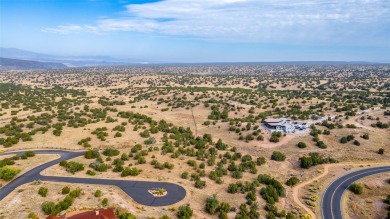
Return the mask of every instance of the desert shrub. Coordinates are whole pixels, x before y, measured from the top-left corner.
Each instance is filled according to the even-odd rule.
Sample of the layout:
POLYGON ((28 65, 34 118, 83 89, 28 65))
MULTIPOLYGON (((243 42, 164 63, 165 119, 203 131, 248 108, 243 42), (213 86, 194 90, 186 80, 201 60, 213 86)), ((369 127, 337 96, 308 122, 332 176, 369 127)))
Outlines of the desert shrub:
POLYGON ((292 177, 290 178, 286 181, 286 185, 291 186, 293 186, 299 183, 299 179, 296 177, 292 177))
POLYGON ((343 137, 340 139, 340 143, 344 144, 348 142, 347 138, 346 137, 343 137))
POLYGON ((195 179, 195 183, 194 186, 199 189, 201 189, 205 187, 206 185, 206 181, 203 181, 199 179, 197 179, 196 181, 195 179))
POLYGON ((35 155, 36 154, 32 151, 27 151, 23 154, 28 157, 34 157, 35 155))
POLYGON ((264 157, 258 157, 256 161, 256 165, 260 166, 266 163, 266 161, 264 157))
POLYGON ((97 173, 91 170, 87 170, 87 172, 86 173, 91 176, 95 176, 96 174, 97 173))
POLYGON ((70 192, 70 188, 68 186, 64 186, 66 187, 63 187, 61 193, 64 194, 68 194, 70 192))
POLYGON ((115 156, 119 155, 120 151, 119 153, 119 150, 110 148, 106 148, 103 152, 104 155, 107 156, 115 156))
POLYGON ((96 150, 88 150, 87 152, 86 150, 84 157, 87 159, 94 159, 99 157, 100 155, 100 153, 96 150))
POLYGON ((354 140, 354 136, 353 135, 349 135, 345 138, 347 138, 347 142, 348 141, 354 140))
POLYGON ((7 167, 1 167, 0 170, 0 179, 2 179, 6 181, 9 181, 13 179, 16 175, 20 173, 20 170, 16 169, 12 169, 7 167))
POLYGON ((322 141, 318 141, 316 144, 316 146, 322 149, 328 148, 327 147, 327 145, 322 141))
POLYGON ((102 205, 104 206, 108 206, 108 198, 104 198, 102 201, 102 205))
POLYGON ((41 208, 44 213, 48 215, 49 214, 55 214, 57 212, 56 207, 54 202, 44 202, 43 204, 42 202, 41 208))
POLYGON ((303 142, 299 142, 297 145, 297 147, 301 148, 305 148, 308 146, 303 142))
POLYGON ((38 191, 38 194, 42 196, 42 197, 46 197, 48 192, 48 189, 44 187, 40 187, 38 191))
MULTIPOLYGON (((118 219, 135 219, 137 218, 132 214, 128 212, 122 212, 118 214, 118 218, 119 217, 118 219)), ((168 218, 164 218, 164 219, 168 219, 169 217, 168 218)))
POLYGON ((261 189, 260 193, 263 198, 268 202, 266 203, 274 204, 274 203, 279 201, 279 195, 276 189, 271 185, 267 185, 265 188, 261 189))
POLYGON ((313 166, 325 163, 335 163, 338 161, 330 157, 326 158, 324 158, 319 154, 315 152, 313 152, 308 154, 310 155, 307 157, 302 157, 299 159, 301 168, 309 169, 312 165, 313 166))
POLYGON ((39 216, 34 212, 30 212, 27 217, 29 219, 39 219, 39 216))
POLYGON ((280 139, 281 138, 277 137, 277 135, 272 134, 269 141, 272 142, 276 143, 280 141, 280 139))
POLYGON ((350 191, 357 195, 359 195, 363 193, 363 187, 360 185, 356 183, 352 183, 348 188, 350 191))
POLYGON ((193 210, 188 206, 187 205, 183 205, 181 206, 180 206, 177 213, 177 217, 180 219, 189 219, 191 218, 193 214, 193 210))
POLYGON ((279 200, 279 196, 285 196, 285 189, 281 183, 275 179, 268 175, 264 174, 260 174, 259 176, 258 174, 257 181, 260 183, 267 185, 267 187, 263 188, 260 192, 260 193, 262 196, 268 203, 273 204, 279 200))
POLYGON ((101 190, 96 190, 94 194, 95 197, 101 197, 102 195, 102 194, 101 190))
POLYGON ((216 197, 216 195, 214 195, 212 196, 207 198, 205 205, 205 210, 207 213, 212 214, 212 215, 217 213, 218 208, 219 204, 219 202, 216 197))
POLYGON ((282 152, 278 151, 274 151, 271 156, 271 160, 279 161, 283 161, 287 158, 286 157, 282 152))
POLYGON ((150 132, 148 130, 144 130, 144 131, 140 133, 140 136, 144 138, 146 138, 150 137, 150 132))
POLYGON ((67 172, 69 172, 73 174, 76 172, 84 170, 84 165, 81 163, 76 162, 72 161, 66 162, 68 161, 61 161, 60 164, 60 166, 65 167, 67 172))
POLYGON ((103 172, 110 168, 111 166, 107 164, 103 163, 95 164, 96 163, 92 163, 88 166, 90 167, 94 169, 94 170, 99 172, 103 172))
POLYGON ((0 160, 0 168, 8 165, 14 165, 15 163, 14 159, 6 158, 2 160, 0 160))
POLYGON ((297 217, 293 214, 290 212, 288 214, 287 212, 286 219, 296 219, 297 217))
POLYGON ((376 123, 371 124, 372 127, 376 128, 385 129, 389 128, 389 124, 383 123, 379 121, 376 123))
POLYGON ((142 170, 135 167, 131 168, 127 167, 122 171, 121 176, 121 177, 125 177, 130 175, 131 176, 135 176, 139 175, 142 171, 142 170))
POLYGON ((370 139, 369 138, 369 134, 367 133, 366 133, 361 136, 361 137, 366 140, 370 139))

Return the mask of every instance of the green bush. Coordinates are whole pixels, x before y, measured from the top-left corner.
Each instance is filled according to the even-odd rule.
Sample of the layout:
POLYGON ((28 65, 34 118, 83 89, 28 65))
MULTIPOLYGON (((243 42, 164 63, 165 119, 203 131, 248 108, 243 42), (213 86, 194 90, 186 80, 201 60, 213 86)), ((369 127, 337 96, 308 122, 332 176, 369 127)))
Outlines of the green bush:
POLYGON ((193 210, 188 206, 187 205, 183 205, 181 206, 180 206, 177 213, 177 217, 180 219, 189 219, 191 218, 193 214, 193 210))
POLYGON ((316 144, 316 146, 322 149, 328 148, 327 147, 327 145, 322 141, 318 141, 316 144))
POLYGON ((278 151, 274 151, 272 155, 271 156, 271 160, 279 161, 283 161, 287 158, 286 157, 282 152, 278 151))
POLYGON ((205 211, 210 214, 212 215, 217 213, 218 208, 219 204, 219 202, 216 197, 216 195, 214 195, 212 196, 207 198, 205 205, 205 211))
POLYGON ((182 180, 183 179, 187 179, 189 174, 188 172, 183 172, 181 175, 182 180))
POLYGON ((291 186, 293 186, 299 183, 299 179, 296 177, 292 177, 290 178, 286 181, 286 185, 291 186))
POLYGON ((366 140, 370 139, 369 138, 369 134, 367 133, 366 133, 361 136, 361 137, 366 140))
POLYGON ((86 173, 91 176, 95 176, 96 174, 97 173, 91 170, 87 170, 87 172, 86 173))
POLYGON ((195 180, 195 187, 199 189, 201 189, 205 187, 206 185, 206 181, 203 181, 199 179, 195 180))
POLYGON ((352 183, 348 188, 350 191, 357 195, 359 195, 363 193, 363 187, 360 185, 356 183, 352 183))
POLYGON ((35 155, 36 154, 32 151, 27 151, 23 154, 28 157, 34 157, 35 155))
POLYGON ((104 206, 108 206, 108 199, 106 198, 105 197, 102 201, 102 205, 104 206))
POLYGON ((86 150, 84 157, 87 159, 94 159, 100 157, 100 155, 98 151, 96 150, 88 150, 87 152, 86 150))
POLYGON ((261 189, 260 193, 263 198, 270 204, 274 204, 274 203, 279 201, 279 195, 276 189, 271 185, 267 185, 265 188, 261 189))
POLYGON ((296 145, 300 148, 306 148, 307 146, 304 142, 300 142, 296 145))
POLYGON ((323 158, 319 153, 313 152, 308 154, 310 155, 307 157, 304 156, 304 157, 299 158, 301 168, 303 168, 307 169, 313 166, 314 166, 325 163, 337 163, 337 160, 334 159, 330 157, 326 158, 323 158))
POLYGON ((70 192, 70 188, 67 186, 66 186, 62 188, 62 192, 60 193, 64 194, 68 194, 70 192))
POLYGON ((103 152, 104 155, 107 156, 115 156, 119 155, 120 151, 119 153, 119 150, 110 148, 106 148, 103 152))
POLYGON ((46 214, 48 215, 49 214, 56 214, 57 212, 56 207, 54 202, 44 202, 41 206, 42 211, 46 214))
POLYGON ((121 212, 123 213, 119 213, 118 217, 120 218, 118 219, 136 219, 136 218, 133 214, 126 212, 121 212))
POLYGON ((259 166, 260 166, 266 163, 266 161, 264 157, 258 157, 256 161, 256 165, 259 166))
POLYGON ((27 217, 29 219, 39 219, 39 216, 34 212, 30 212, 27 217))
POLYGON ((38 191, 38 194, 42 196, 42 197, 46 197, 48 192, 48 189, 44 187, 40 187, 38 191))
POLYGON ((340 139, 340 143, 344 144, 348 142, 347 138, 346 137, 343 137, 340 139))
POLYGON ((74 174, 76 172, 84 170, 84 165, 81 163, 76 162, 72 161, 66 162, 68 161, 61 161, 59 165, 66 168, 66 171, 71 173, 74 174))
POLYGON ((101 197, 102 195, 102 194, 101 190, 96 190, 94 194, 95 197, 101 197))
POLYGON ((127 167, 122 171, 121 176, 121 177, 125 177, 130 175, 131 176, 135 176, 139 175, 142 171, 142 170, 135 167, 131 168, 127 167))
POLYGON ((15 176, 21 172, 21 171, 17 169, 12 169, 7 167, 3 167, 1 168, 0 169, 0 179, 4 179, 2 180, 8 181, 12 180, 15 176))

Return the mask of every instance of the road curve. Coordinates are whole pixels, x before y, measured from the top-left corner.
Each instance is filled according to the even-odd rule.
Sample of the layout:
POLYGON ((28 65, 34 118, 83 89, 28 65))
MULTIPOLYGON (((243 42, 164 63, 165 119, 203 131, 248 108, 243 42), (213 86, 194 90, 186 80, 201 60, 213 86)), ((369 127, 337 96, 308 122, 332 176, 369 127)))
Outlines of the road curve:
MULTIPOLYGON (((182 200, 186 195, 186 190, 181 186, 173 183, 161 182, 140 181, 128 180, 103 179, 93 178, 57 177, 59 176, 43 176, 39 173, 45 169, 58 163, 63 160, 67 160, 84 155, 84 152, 76 152, 60 150, 35 150, 34 154, 56 154, 60 155, 60 158, 40 165, 21 175, 0 189, 0 201, 4 199, 8 194, 21 185, 37 180, 57 182, 77 183, 88 184, 111 185, 119 187, 135 201, 142 205, 151 206, 165 206, 174 204, 182 200), (156 197, 150 194, 148 190, 153 188, 165 188, 167 192, 167 195, 160 197, 156 197)), ((19 151, 15 152, 9 152, 1 154, 0 155, 18 154, 19 155, 23 154, 26 151, 19 151)))
POLYGON ((360 179, 368 176, 386 172, 390 172, 390 166, 382 166, 378 167, 367 168, 355 171, 342 176, 331 183, 325 191, 322 198, 322 215, 323 219, 342 219, 341 199, 345 190, 354 182, 360 179))

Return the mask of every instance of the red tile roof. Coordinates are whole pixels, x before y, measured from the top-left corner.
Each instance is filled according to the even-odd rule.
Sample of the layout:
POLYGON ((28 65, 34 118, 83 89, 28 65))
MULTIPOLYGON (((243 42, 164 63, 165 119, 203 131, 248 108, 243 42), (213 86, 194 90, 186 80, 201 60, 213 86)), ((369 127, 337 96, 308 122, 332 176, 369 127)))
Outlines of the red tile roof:
POLYGON ((66 217, 66 219, 98 219, 100 218, 96 215, 96 211, 86 211, 88 212, 84 212, 70 217, 66 217))
POLYGON ((117 218, 114 213, 114 210, 112 209, 99 209, 99 211, 88 211, 80 213, 81 214, 74 215, 70 217, 58 217, 53 215, 49 215, 46 219, 117 219, 117 218))
POLYGON ((99 209, 99 214, 100 218, 98 219, 116 219, 116 217, 114 213, 113 209, 99 209))
POLYGON ((62 219, 62 218, 52 215, 50 215, 45 219, 62 219))

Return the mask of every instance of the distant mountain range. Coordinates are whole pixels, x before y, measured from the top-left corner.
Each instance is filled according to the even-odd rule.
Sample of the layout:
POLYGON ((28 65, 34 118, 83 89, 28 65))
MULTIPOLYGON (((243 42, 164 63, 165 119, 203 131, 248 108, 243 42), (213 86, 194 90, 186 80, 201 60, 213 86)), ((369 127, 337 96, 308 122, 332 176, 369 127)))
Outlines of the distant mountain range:
POLYGON ((41 62, 28 60, 12 59, 0 57, 0 70, 38 70, 59 69, 63 69, 68 68, 67 66, 61 63, 49 62, 41 62))
POLYGON ((357 61, 347 62, 349 61, 298 61, 264 62, 226 62, 192 63, 165 63, 159 62, 149 63, 141 60, 129 59, 119 59, 108 56, 59 56, 37 53, 21 49, 0 47, 0 58, 2 56, 0 70, 9 69, 61 69, 69 67, 81 67, 104 66, 142 65, 161 66, 194 66, 233 65, 334 65, 357 64, 380 64, 371 62, 357 61))
POLYGON ((0 47, 0 57, 11 59, 28 60, 42 62, 48 62, 61 63, 69 67, 77 67, 100 66, 111 66, 126 65, 139 64, 143 64, 144 62, 140 60, 130 59, 118 59, 107 56, 57 56, 32 52, 30 51, 13 48, 8 48, 0 47))

